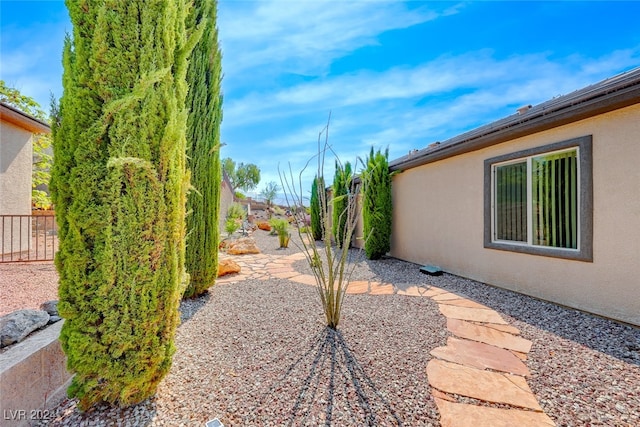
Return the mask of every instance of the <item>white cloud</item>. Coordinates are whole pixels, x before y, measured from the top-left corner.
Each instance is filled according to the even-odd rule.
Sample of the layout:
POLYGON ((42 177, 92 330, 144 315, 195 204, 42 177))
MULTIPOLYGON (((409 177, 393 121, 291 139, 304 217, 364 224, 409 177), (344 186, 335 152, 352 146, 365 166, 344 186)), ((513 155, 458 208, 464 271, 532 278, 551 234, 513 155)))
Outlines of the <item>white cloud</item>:
POLYGON ((221 2, 219 9, 219 31, 226 73, 234 74, 258 66, 267 66, 266 71, 282 71, 304 74, 311 73, 322 74, 334 59, 363 46, 376 44, 378 35, 386 31, 405 28, 434 19, 439 15, 435 12, 424 8, 409 10, 402 2, 379 2, 363 1, 341 2, 313 1, 276 1, 253 2, 221 2))

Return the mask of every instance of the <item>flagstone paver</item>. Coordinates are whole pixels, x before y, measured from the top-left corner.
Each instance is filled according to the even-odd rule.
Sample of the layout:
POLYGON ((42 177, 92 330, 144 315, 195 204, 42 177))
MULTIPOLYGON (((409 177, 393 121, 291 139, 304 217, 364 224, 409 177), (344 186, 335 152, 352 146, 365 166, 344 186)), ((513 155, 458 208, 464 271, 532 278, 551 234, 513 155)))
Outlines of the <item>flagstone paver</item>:
POLYGON ((508 350, 475 341, 463 340, 453 337, 449 337, 446 346, 436 348, 429 353, 436 357, 451 362, 480 369, 489 369, 518 375, 527 376, 531 373, 521 360, 508 350))
POLYGON ((523 377, 519 376, 482 370, 437 359, 433 359, 428 363, 427 374, 430 385, 442 391, 494 403, 502 403, 538 411, 543 411, 523 377))
POLYGON ((464 298, 457 298, 459 299, 454 299, 437 301, 439 304, 450 305, 461 307, 474 308, 485 309, 489 309, 489 307, 468 299, 464 298))
POLYGON ((518 335, 520 334, 520 331, 516 328, 510 325, 497 324, 489 323, 478 323, 474 322, 472 323, 480 324, 480 326, 484 326, 490 328, 495 329, 499 331, 506 332, 511 334, 518 335))
POLYGON ((446 292, 434 296, 432 299, 433 300, 437 302, 441 302, 449 300, 457 300, 466 299, 457 294, 448 292, 446 292))
POLYGON ((346 292, 348 294, 364 294, 369 292, 369 282, 367 281, 353 281, 348 284, 346 292))
POLYGON ((394 294, 395 290, 393 285, 389 284, 385 284, 379 283, 373 282, 375 283, 371 283, 371 289, 369 292, 370 295, 389 295, 394 294))
POLYGON ((454 403, 438 397, 434 397, 436 404, 441 415, 441 427, 534 427, 555 426, 555 424, 547 415, 542 412, 529 411, 514 409, 504 409, 488 407, 459 403, 454 403))
POLYGON ((444 316, 448 318, 481 322, 486 322, 500 324, 507 324, 498 313, 493 310, 485 309, 462 307, 455 306, 444 304, 439 304, 439 309, 444 316))
MULTIPOLYGON (((554 422, 543 412, 535 396, 529 388, 525 378, 530 372, 524 363, 531 348, 532 342, 519 336, 520 331, 506 322, 496 311, 465 297, 434 286, 412 285, 405 289, 399 289, 393 284, 374 281, 354 281, 349 283, 346 292, 351 294, 388 295, 396 293, 400 295, 430 298, 438 304, 440 312, 447 318, 447 328, 454 336, 448 338, 447 345, 433 349, 431 353, 434 357, 427 365, 426 369, 432 395, 440 413, 442 426, 450 427, 555 426, 554 422), (509 407, 501 408, 461 402, 457 396, 465 396, 482 402, 502 404, 509 407)), ((316 286, 315 276, 297 272, 293 265, 297 261, 306 259, 305 253, 299 252, 294 254, 283 256, 260 254, 237 256, 232 257, 241 267, 241 273, 218 278, 217 284, 228 284, 248 279, 265 280, 272 277, 290 280, 301 284, 316 286)))
POLYGON ((530 341, 518 336, 492 328, 484 326, 458 319, 447 318, 447 329, 455 335, 459 337, 481 342, 503 348, 517 351, 521 353, 529 353, 532 343, 530 341))

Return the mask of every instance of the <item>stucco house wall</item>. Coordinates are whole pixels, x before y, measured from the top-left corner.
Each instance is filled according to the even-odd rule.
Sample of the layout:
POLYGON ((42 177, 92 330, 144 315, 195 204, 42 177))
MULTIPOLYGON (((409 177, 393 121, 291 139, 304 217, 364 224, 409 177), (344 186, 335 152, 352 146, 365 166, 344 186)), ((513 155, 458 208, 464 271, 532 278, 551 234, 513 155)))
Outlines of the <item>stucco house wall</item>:
MULTIPOLYGON (((48 125, 4 103, 0 103, 0 215, 31 215, 31 207, 33 144, 33 134, 39 132, 51 132, 48 125)), ((0 253, 20 252, 29 249, 30 229, 30 222, 7 218, 0 220, 0 228, 2 235, 2 243, 0 247, 0 253)))
MULTIPOLYGON (((393 209, 392 256, 420 264, 435 264, 448 272, 564 305, 633 324, 640 325, 640 121, 640 99, 636 90, 635 100, 624 102, 632 105, 505 141, 501 143, 451 156, 443 156, 428 163, 407 169, 393 177, 393 209), (484 161, 493 157, 589 135, 592 137, 593 160, 593 261, 581 261, 492 249, 484 246, 484 161)), ((396 162, 398 169, 402 169, 401 162, 396 162)))
POLYGON ((227 175, 223 172, 222 176, 221 185, 220 197, 219 218, 219 223, 220 231, 224 233, 225 227, 226 217, 229 206, 234 202, 234 196, 231 184, 227 175))

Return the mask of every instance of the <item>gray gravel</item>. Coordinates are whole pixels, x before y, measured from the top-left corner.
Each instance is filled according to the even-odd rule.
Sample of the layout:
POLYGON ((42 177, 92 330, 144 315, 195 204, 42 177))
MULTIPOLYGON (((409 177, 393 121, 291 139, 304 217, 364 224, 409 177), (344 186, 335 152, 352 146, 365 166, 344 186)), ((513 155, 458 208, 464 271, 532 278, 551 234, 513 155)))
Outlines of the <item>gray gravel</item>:
MULTIPOLYGON (((84 415, 77 411, 74 400, 66 400, 57 408, 58 418, 49 425, 86 426, 128 425, 203 426, 207 420, 217 417, 227 426, 334 425, 438 425, 438 414, 429 393, 425 371, 431 349, 444 344, 447 336, 444 319, 438 312, 436 304, 425 297, 347 295, 339 334, 325 329, 317 295, 313 288, 283 280, 244 282, 214 287, 208 295, 182 303, 183 323, 178 330, 176 340, 178 348, 171 371, 161 385, 155 398, 125 409, 102 406, 84 415)), ((465 295, 494 309, 534 344, 527 365, 533 373, 528 382, 547 414, 560 426, 640 426, 640 329, 635 328, 451 275, 433 277, 420 274, 417 265, 388 258, 373 262, 362 260, 354 270, 353 280, 373 279, 393 283, 402 288, 417 284, 431 284, 465 295)), ((277 238, 261 231, 253 234, 265 253, 286 255, 298 251, 293 245, 287 250, 278 249, 277 238)), ((294 265, 299 271, 309 272, 302 260, 294 265)))

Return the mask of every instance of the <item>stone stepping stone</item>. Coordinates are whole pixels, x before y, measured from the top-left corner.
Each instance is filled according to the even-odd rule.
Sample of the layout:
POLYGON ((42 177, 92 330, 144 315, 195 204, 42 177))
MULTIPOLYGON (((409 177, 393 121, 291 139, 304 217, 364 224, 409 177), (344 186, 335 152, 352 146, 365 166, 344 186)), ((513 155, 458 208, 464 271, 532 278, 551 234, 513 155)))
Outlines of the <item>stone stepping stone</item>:
POLYGON ((435 297, 432 297, 433 300, 439 302, 443 301, 452 300, 465 299, 465 298, 461 296, 454 293, 446 292, 433 296, 435 297))
POLYGON ((529 353, 532 343, 524 338, 500 331, 490 327, 483 326, 459 319, 447 318, 447 328, 450 332, 459 337, 484 343, 510 350, 513 350, 522 353, 529 353))
POLYGON ((273 277, 284 279, 289 279, 293 277, 298 276, 301 274, 297 272, 292 270, 291 271, 279 272, 276 273, 270 272, 271 273, 273 277))
POLYGON ((507 324, 498 313, 493 310, 487 309, 460 307, 443 304, 439 304, 440 311, 445 317, 450 318, 463 320, 501 324, 507 324))
POLYGON ((431 298, 437 295, 439 295, 445 293, 449 293, 446 290, 432 286, 427 289, 426 289, 422 295, 423 296, 429 297, 431 298))
POLYGON ((436 348, 431 351, 430 354, 440 359, 479 369, 489 369, 524 376, 530 375, 528 368, 523 364, 521 360, 508 350, 479 342, 463 340, 453 337, 449 337, 446 346, 436 348))
POLYGON ((373 282, 375 283, 371 283, 371 289, 369 293, 371 295, 391 295, 395 293, 394 285, 390 284, 385 284, 379 283, 373 282))
POLYGON ((369 282, 367 281, 352 281, 354 282, 349 282, 346 292, 348 294, 364 294, 368 292, 369 290, 369 282))
POLYGON ((461 307, 473 308, 486 309, 491 309, 486 306, 471 300, 464 298, 455 299, 438 301, 436 301, 440 304, 451 305, 461 307))
POLYGON ((494 403, 501 403, 542 412, 540 405, 523 377, 514 375, 486 371, 436 359, 432 359, 427 365, 427 373, 429 384, 433 387, 444 392, 456 394, 494 403))
POLYGON ((538 412, 514 409, 504 409, 472 405, 452 402, 437 397, 433 397, 437 406, 441 416, 440 425, 444 427, 535 427, 555 426, 556 425, 551 418, 542 412, 538 412))
POLYGON ((425 296, 424 294, 426 293, 426 289, 421 287, 416 286, 412 286, 404 290, 398 290, 397 293, 398 295, 417 296, 425 296))
POLYGON ((314 276, 306 274, 299 274, 299 275, 292 277, 289 279, 298 283, 314 286, 317 284, 314 276))
POLYGON ((486 322, 479 325, 483 326, 498 330, 499 331, 506 332, 511 334, 518 335, 520 334, 520 330, 517 328, 513 326, 509 325, 498 324, 486 323, 486 322))

